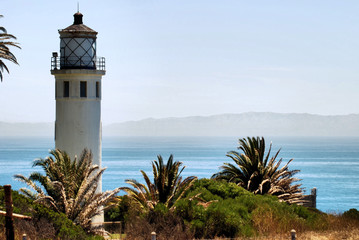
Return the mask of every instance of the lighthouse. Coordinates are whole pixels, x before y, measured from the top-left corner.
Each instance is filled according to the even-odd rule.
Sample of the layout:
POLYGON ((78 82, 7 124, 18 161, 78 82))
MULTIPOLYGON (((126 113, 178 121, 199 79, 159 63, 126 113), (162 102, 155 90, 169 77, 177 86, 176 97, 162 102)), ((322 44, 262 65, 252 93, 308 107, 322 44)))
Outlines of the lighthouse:
MULTIPOLYGON (((78 12, 74 14, 74 23, 67 28, 59 30, 60 40, 60 55, 56 52, 52 53, 51 70, 51 74, 55 76, 56 121, 55 124, 55 148, 66 151, 72 159, 76 156, 79 156, 85 148, 91 150, 93 157, 93 164, 101 165, 102 152, 101 111, 101 80, 103 75, 105 75, 105 59, 96 57, 96 40, 97 32, 83 24, 83 15, 78 12)), ((100 182, 98 191, 102 191, 102 187, 100 182)))

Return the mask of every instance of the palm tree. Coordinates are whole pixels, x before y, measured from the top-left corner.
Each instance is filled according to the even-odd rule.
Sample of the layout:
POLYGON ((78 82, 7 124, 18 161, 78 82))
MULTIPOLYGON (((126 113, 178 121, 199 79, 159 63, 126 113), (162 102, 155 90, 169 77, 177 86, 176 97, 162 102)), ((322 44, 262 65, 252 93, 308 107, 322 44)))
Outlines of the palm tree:
MULTIPOLYGON (((17 60, 14 54, 10 51, 9 46, 13 46, 18 48, 22 48, 18 45, 18 43, 11 41, 12 39, 16 40, 16 38, 14 35, 8 34, 5 28, 0 26, 0 78, 1 82, 3 79, 3 75, 2 73, 5 69, 9 74, 9 71, 6 65, 3 61, 3 59, 18 64, 17 60)), ((0 18, 4 16, 0 15, 0 18)))
POLYGON ((263 137, 261 138, 249 137, 246 139, 244 138, 239 140, 239 145, 238 149, 242 150, 243 154, 233 151, 228 152, 226 156, 230 157, 234 162, 234 164, 226 163, 220 167, 223 170, 211 176, 214 179, 223 179, 229 182, 233 182, 242 187, 256 194, 269 194, 277 196, 281 200, 290 203, 301 203, 303 191, 300 187, 302 184, 292 184, 300 180, 293 177, 300 170, 289 170, 288 165, 293 159, 289 160, 285 165, 281 167, 282 159, 275 161, 280 151, 279 149, 274 156, 270 157, 272 145, 271 143, 267 154, 265 154, 265 141, 263 137))
POLYGON ((21 175, 15 175, 16 179, 25 183, 35 191, 35 193, 28 189, 24 188, 20 189, 21 192, 30 198, 51 208, 56 211, 65 213, 68 218, 88 231, 92 231, 91 220, 94 216, 101 214, 105 205, 113 199, 116 194, 120 191, 120 187, 114 190, 101 193, 97 192, 99 181, 105 169, 92 164, 92 153, 85 149, 78 160, 76 158, 72 161, 66 152, 57 149, 50 151, 51 156, 44 159, 34 160, 33 167, 40 166, 45 173, 33 172, 28 178, 21 175), (36 185, 37 181, 41 186, 36 185))
POLYGON ((184 165, 181 169, 182 162, 173 161, 173 155, 171 155, 165 165, 162 158, 159 154, 156 161, 152 162, 153 174, 153 184, 150 180, 146 173, 141 170, 141 172, 146 183, 146 185, 139 182, 133 179, 127 179, 126 183, 130 184, 133 188, 125 187, 123 188, 133 200, 139 204, 145 210, 153 209, 158 203, 164 204, 168 209, 172 210, 176 201, 182 198, 185 191, 190 188, 197 177, 193 176, 187 177, 182 182, 182 177, 180 176, 185 167, 184 165))

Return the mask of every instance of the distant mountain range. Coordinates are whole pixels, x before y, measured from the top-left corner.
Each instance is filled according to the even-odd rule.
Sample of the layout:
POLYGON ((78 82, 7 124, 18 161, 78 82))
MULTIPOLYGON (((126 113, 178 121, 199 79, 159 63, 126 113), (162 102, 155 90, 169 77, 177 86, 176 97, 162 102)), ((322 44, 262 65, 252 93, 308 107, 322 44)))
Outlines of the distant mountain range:
POLYGON ((230 114, 223 114, 203 117, 199 116, 179 118, 146 119, 139 121, 132 121, 108 125, 104 129, 104 135, 117 136, 196 136, 266 136, 359 136, 359 114, 327 116, 308 114, 291 114, 269 113, 254 113, 230 114))
MULTIPOLYGON (((359 136, 359 114, 341 115, 326 116, 322 115, 292 113, 288 114, 264 112, 251 112, 239 114, 225 114, 209 116, 199 116, 175 118, 164 118, 158 119, 150 118, 137 121, 130 121, 112 124, 103 126, 103 135, 106 136, 359 136)), ((52 136, 54 131, 53 128, 54 123, 10 123, 0 122, 0 136, 52 136)))
POLYGON ((49 136, 53 136, 54 134, 54 124, 52 123, 16 123, 0 122, 0 137, 19 136, 49 136))

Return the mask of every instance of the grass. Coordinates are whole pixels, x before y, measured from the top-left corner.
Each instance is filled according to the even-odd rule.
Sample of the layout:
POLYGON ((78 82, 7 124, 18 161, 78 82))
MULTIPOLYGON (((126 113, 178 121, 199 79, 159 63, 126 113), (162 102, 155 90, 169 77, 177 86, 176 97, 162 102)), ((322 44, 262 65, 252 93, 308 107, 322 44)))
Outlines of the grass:
POLYGON ((126 239, 126 234, 110 234, 109 237, 109 239, 126 239))
MULTIPOLYGON (((316 226, 317 230, 308 230, 296 231, 296 236, 298 240, 359 240, 359 222, 356 215, 349 217, 345 214, 327 214, 324 220, 329 224, 325 227, 321 226, 316 226)), ((268 231, 262 233, 257 236, 249 238, 244 237, 236 239, 241 240, 270 240, 274 239, 279 240, 287 240, 291 239, 291 231, 285 231, 278 233, 272 229, 276 228, 270 228, 266 230, 268 231)), ((265 215, 263 215, 263 221, 266 225, 271 224, 270 222, 271 218, 269 218, 265 215)), ((345 212, 353 212, 352 210, 345 212)), ((221 239, 220 237, 215 239, 221 239)))
MULTIPOLYGON (((296 238, 299 240, 358 240, 359 238, 359 229, 353 229, 349 230, 338 230, 316 231, 309 231, 301 233, 300 232, 296 234, 296 238)), ((251 238, 237 238, 237 240, 274 240, 272 239, 279 240, 287 240, 291 239, 291 235, 290 232, 286 234, 269 235, 265 236, 259 236, 251 238)), ((216 238, 216 240, 221 240, 221 238, 216 238)))

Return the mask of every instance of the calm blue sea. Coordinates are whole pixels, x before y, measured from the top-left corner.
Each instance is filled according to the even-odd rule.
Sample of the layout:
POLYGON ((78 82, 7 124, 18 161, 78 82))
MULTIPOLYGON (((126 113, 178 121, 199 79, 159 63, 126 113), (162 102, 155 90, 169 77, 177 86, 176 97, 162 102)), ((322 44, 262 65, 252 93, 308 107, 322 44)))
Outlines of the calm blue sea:
MULTIPOLYGON (((318 187, 317 207, 321 210, 327 212, 342 212, 351 208, 359 208, 359 138, 303 138, 299 137, 273 138, 266 137, 267 143, 273 142, 273 152, 281 148, 280 156, 285 162, 294 157, 289 169, 298 169, 302 171, 296 176, 302 179, 303 186, 309 194, 311 188, 318 187)), ((195 175, 201 178, 208 178, 219 170, 221 164, 231 160, 224 155, 231 150, 236 150, 238 139, 234 137, 123 137, 111 138, 103 137, 103 156, 102 165, 107 168, 103 176, 103 190, 109 190, 121 186, 125 186, 124 180, 130 178, 143 181, 139 169, 151 173, 151 161, 155 160, 157 155, 161 154, 166 161, 170 154, 174 154, 174 159, 183 162, 186 167, 183 173, 184 176, 195 175)), ((21 183, 13 180, 13 174, 20 174, 27 175, 38 168, 32 168, 32 160, 48 156, 48 151, 54 147, 53 138, 0 138, 0 185, 11 184, 15 190, 25 186, 21 183)))

